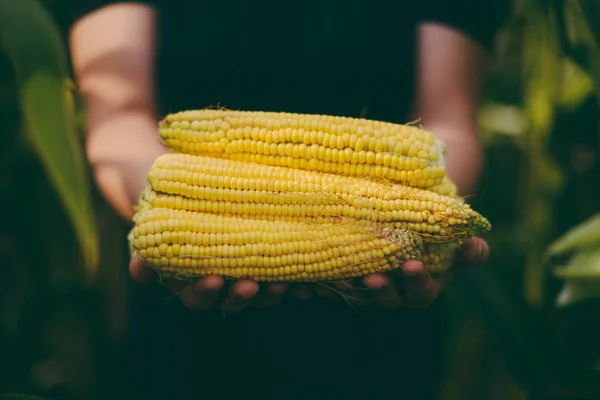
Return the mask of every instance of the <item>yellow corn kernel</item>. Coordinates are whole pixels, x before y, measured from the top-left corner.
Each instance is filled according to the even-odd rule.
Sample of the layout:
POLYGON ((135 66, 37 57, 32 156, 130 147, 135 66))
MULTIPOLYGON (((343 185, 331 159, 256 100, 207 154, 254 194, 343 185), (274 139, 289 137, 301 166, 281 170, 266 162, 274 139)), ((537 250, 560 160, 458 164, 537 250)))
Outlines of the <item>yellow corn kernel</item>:
POLYGON ((179 112, 166 116, 160 123, 160 135, 165 144, 175 150, 189 154, 206 155, 228 159, 356 176, 365 175, 377 175, 393 181, 423 188, 441 184, 445 173, 444 144, 430 132, 411 126, 357 118, 289 113, 205 109, 179 112))

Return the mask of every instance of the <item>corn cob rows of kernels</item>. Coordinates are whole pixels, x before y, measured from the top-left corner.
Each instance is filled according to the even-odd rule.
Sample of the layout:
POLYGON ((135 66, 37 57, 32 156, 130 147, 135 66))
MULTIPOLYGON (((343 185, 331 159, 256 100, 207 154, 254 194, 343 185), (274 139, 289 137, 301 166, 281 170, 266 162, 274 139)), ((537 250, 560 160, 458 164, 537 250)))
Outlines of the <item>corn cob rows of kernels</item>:
POLYGON ((284 217, 341 217, 382 223, 387 222, 399 229, 408 229, 428 235, 432 241, 449 241, 458 236, 471 235, 470 230, 483 218, 466 204, 430 191, 361 178, 298 170, 267 165, 242 163, 229 160, 183 154, 166 154, 159 157, 149 173, 149 180, 153 190, 148 199, 152 206, 212 213, 227 212, 244 216, 273 215, 284 217))
POLYGON ((169 115, 160 122, 160 136, 169 147, 184 153, 226 158, 239 161, 256 162, 301 169, 342 174, 346 176, 380 176, 417 187, 427 188, 441 184, 445 173, 444 144, 430 132, 411 126, 354 118, 286 113, 235 111, 207 109, 181 112, 169 115))
POLYGON ((258 218, 229 217, 220 215, 160 208, 152 208, 139 217, 133 230, 133 245, 137 250, 139 257, 148 263, 160 266, 163 272, 175 274, 185 271, 186 275, 216 274, 231 278, 269 281, 276 280, 294 281, 342 279, 370 273, 389 271, 404 261, 418 256, 422 250, 421 237, 410 231, 397 231, 395 235, 390 235, 371 226, 351 223, 347 224, 321 224, 315 225, 279 220, 264 221, 258 218))
POLYGON ((443 272, 449 269, 452 265, 455 259, 455 255, 459 249, 459 244, 456 242, 440 243, 424 242, 422 254, 417 258, 426 265, 430 273, 434 274, 443 272))
POLYGON ((456 195, 456 186, 443 172, 443 144, 430 133, 413 127, 358 119, 283 113, 241 112, 218 110, 201 110, 171 114, 160 123, 160 135, 172 152, 158 157, 148 174, 149 185, 136 208, 135 225, 129 236, 131 247, 144 262, 169 275, 189 277, 215 274, 234 279, 251 279, 261 281, 325 281, 345 279, 398 268, 407 259, 421 259, 433 274, 449 269, 458 241, 491 229, 489 222, 456 195), (320 147, 307 160, 303 149, 320 147), (268 147, 279 152, 275 155, 263 150, 268 147), (393 157, 409 157, 402 162, 393 157))

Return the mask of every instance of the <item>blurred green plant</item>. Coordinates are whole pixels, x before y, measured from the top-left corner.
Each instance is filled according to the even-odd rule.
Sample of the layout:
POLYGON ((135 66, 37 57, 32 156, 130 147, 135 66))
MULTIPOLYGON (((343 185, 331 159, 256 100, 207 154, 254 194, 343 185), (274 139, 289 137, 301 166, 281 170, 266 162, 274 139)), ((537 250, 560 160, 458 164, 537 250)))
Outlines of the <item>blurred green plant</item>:
POLYGON ((84 256, 84 263, 92 276, 96 271, 98 260, 98 244, 87 164, 76 125, 73 86, 69 78, 68 60, 60 33, 51 14, 37 0, 5 0, 0 3, 0 47, 14 65, 25 129, 23 129, 44 166, 47 173, 59 195, 75 230, 84 256))
POLYGON ((600 211, 600 118, 600 2, 581 0, 515 0, 508 20, 498 36, 491 80, 479 114, 487 161, 480 187, 472 201, 494 224, 494 230, 486 236, 492 248, 488 268, 457 277, 447 296, 448 348, 444 399, 504 398, 589 399, 600 398, 600 347, 596 344, 600 329, 592 322, 600 309, 600 246, 597 216, 600 211), (462 386, 456 386, 462 376, 462 386))
MULTIPOLYGON (((554 120, 559 109, 573 111, 590 96, 596 96, 596 100, 600 101, 600 31, 597 27, 600 22, 600 3, 583 0, 561 1, 521 0, 516 3, 515 17, 522 20, 524 36, 523 49, 523 77, 524 97, 523 110, 528 122, 527 134, 518 136, 524 143, 529 159, 522 188, 525 192, 522 217, 524 231, 529 233, 528 250, 525 273, 525 297, 532 305, 540 305, 543 300, 544 286, 547 274, 542 260, 552 234, 558 232, 552 225, 555 220, 547 217, 556 213, 556 200, 564 185, 566 171, 560 167, 549 150, 550 137, 554 132, 554 120)), ((586 283, 568 283, 566 288, 570 298, 582 297, 575 293, 580 289, 589 294, 590 288, 599 284, 600 272, 589 272, 586 283)), ((591 262, 590 252, 571 260, 572 265, 591 262)), ((578 231, 578 237, 593 235, 592 229, 578 231)), ((590 236, 598 247, 600 241, 594 236, 590 236)), ((566 305, 563 294, 558 304, 566 305)), ((564 274, 557 273, 557 277, 568 278, 564 274)), ((591 297, 582 293, 583 298, 591 297)), ((561 134, 569 134, 567 129, 561 134)))
POLYGON ((568 306, 581 301, 600 299, 600 212, 570 230, 550 245, 546 254, 546 259, 557 258, 561 256, 567 257, 554 271, 555 275, 566 282, 557 299, 557 305, 562 306, 568 306))
POLYGON ((4 132, 0 137, 0 264, 0 316, 0 393, 20 393, 54 399, 114 398, 115 386, 125 393, 119 372, 119 359, 125 321, 126 248, 123 244, 127 227, 97 192, 86 160, 83 143, 85 138, 77 121, 85 115, 79 107, 78 94, 71 80, 65 29, 68 25, 70 1, 4 0, 0 2, 0 123, 4 132))

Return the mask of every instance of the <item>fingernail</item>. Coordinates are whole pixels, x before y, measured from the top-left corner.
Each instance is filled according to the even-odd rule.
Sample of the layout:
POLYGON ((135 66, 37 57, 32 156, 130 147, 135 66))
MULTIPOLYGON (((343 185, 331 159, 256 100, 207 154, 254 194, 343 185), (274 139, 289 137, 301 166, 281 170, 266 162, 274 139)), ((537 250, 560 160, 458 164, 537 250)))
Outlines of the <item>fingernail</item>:
POLYGON ((363 281, 364 284, 371 289, 376 290, 380 290, 384 289, 388 286, 388 282, 380 276, 378 275, 370 275, 366 277, 365 277, 363 281))
POLYGON ((417 261, 413 261, 405 263, 404 263, 401 268, 402 272, 404 276, 412 277, 418 275, 418 270, 424 268, 423 264, 421 262, 417 261))

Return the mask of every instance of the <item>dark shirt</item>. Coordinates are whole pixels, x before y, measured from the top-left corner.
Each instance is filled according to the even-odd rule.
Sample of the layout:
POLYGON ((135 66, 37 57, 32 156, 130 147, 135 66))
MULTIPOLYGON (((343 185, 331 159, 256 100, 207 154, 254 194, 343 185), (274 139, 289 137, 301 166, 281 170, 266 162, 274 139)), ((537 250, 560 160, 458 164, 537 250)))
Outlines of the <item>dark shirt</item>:
MULTIPOLYGON (((413 92, 415 61, 415 28, 419 23, 433 21, 458 29, 489 50, 499 18, 494 14, 496 1, 466 0, 362 0, 326 1, 319 0, 257 1, 146 0, 141 2, 155 5, 159 13, 159 47, 157 60, 160 113, 220 104, 232 109, 282 110, 356 116, 367 110, 366 117, 405 122, 413 92)), ((76 17, 115 0, 77 0, 76 17)))
MULTIPOLYGON (((288 111, 365 117, 405 123, 409 115, 415 79, 416 28, 422 22, 437 22, 462 32, 488 50, 492 48, 493 38, 501 19, 491 0, 362 0, 213 1, 153 0, 159 15, 157 73, 158 100, 161 113, 218 105, 233 109, 288 111)), ((140 371, 140 376, 132 376, 132 382, 141 382, 148 398, 171 399, 204 397, 208 399, 258 396, 279 399, 308 398, 307 392, 326 399, 383 398, 427 399, 435 391, 442 357, 438 307, 417 311, 373 309, 355 311, 345 303, 316 299, 298 304, 289 302, 264 310, 250 309, 242 314, 224 317, 220 312, 192 312, 182 307, 176 298, 168 299, 165 290, 160 292, 155 303, 143 300, 157 295, 150 289, 137 287, 131 309, 131 371, 140 371)), ((111 2, 107 0, 77 0, 75 18, 111 2)))

